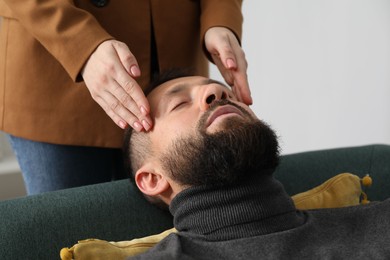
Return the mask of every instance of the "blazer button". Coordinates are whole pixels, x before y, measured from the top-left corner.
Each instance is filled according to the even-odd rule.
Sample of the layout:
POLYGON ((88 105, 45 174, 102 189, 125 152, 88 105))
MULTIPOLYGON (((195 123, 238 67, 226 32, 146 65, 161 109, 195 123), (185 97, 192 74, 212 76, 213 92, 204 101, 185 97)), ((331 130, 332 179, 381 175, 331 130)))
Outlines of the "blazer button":
POLYGON ((109 1, 110 0, 91 0, 92 3, 97 7, 103 7, 107 5, 109 1))

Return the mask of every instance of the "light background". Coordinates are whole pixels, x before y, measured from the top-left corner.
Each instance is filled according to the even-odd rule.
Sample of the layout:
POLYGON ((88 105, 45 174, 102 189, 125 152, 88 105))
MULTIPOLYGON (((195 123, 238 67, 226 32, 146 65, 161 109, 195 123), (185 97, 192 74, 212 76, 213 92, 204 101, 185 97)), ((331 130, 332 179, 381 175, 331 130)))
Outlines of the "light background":
MULTIPOLYGON (((283 154, 312 150, 379 143, 390 144, 390 0, 244 0, 243 7, 244 20, 243 33, 243 45, 249 65, 248 73, 254 104, 252 108, 259 117, 272 125, 279 135, 283 154)), ((222 80, 217 70, 212 66, 211 77, 222 80)))
MULTIPOLYGON (((243 44, 249 64, 248 74, 254 101, 253 109, 258 116, 272 125, 279 135, 283 154, 313 150, 378 143, 390 144, 390 0, 244 0, 243 8, 244 22, 243 44)), ((24 195, 25 193, 20 171, 3 135, 0 132, 0 200, 24 195)), ((218 72, 212 66, 211 77, 221 80, 218 72)))

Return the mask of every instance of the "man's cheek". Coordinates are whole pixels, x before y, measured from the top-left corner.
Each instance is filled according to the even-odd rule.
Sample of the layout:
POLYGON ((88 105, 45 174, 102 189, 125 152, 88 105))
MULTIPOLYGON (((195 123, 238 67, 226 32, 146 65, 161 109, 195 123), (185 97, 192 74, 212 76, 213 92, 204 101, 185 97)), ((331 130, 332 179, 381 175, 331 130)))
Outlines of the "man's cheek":
POLYGON ((240 102, 236 101, 232 102, 234 103, 241 108, 246 111, 250 114, 254 116, 256 116, 250 107, 240 102))

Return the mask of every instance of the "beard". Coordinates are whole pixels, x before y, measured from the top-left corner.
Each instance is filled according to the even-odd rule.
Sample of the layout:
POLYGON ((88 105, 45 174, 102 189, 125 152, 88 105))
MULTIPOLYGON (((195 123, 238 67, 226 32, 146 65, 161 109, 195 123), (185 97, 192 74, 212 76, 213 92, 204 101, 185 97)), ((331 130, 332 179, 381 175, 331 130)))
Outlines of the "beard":
POLYGON ((249 114, 246 110, 237 105, 226 100, 222 100, 213 103, 212 107, 201 118, 198 123, 195 136, 181 137, 174 141, 166 153, 164 153, 160 159, 163 167, 168 173, 173 180, 184 186, 198 186, 202 185, 213 186, 224 186, 234 184, 245 178, 255 174, 271 174, 279 162, 279 146, 275 132, 265 123, 249 114), (206 133, 206 122, 210 114, 218 107, 227 104, 232 105, 239 109, 244 115, 244 117, 230 117, 225 119, 221 125, 221 130, 211 134, 206 133))

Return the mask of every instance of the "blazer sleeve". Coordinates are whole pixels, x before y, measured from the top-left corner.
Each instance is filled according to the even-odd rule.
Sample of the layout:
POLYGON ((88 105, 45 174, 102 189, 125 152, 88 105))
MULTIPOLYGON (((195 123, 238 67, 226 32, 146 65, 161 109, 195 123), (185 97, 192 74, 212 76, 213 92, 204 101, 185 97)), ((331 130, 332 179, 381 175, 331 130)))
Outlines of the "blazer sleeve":
POLYGON ((212 61, 209 54, 206 50, 204 44, 204 37, 206 32, 209 28, 218 26, 227 28, 231 30, 236 36, 239 42, 241 43, 242 32, 243 16, 241 10, 242 4, 242 0, 201 0, 201 12, 200 23, 201 27, 200 30, 201 36, 200 34, 201 43, 204 48, 206 56, 212 61))
POLYGON ((80 80, 79 74, 83 66, 91 54, 101 42, 113 38, 99 23, 91 14, 82 9, 76 7, 71 0, 48 0, 44 1, 28 0, 3 0, 12 12, 12 16, 20 22, 32 36, 44 46, 62 65, 73 80, 74 81, 80 80))

